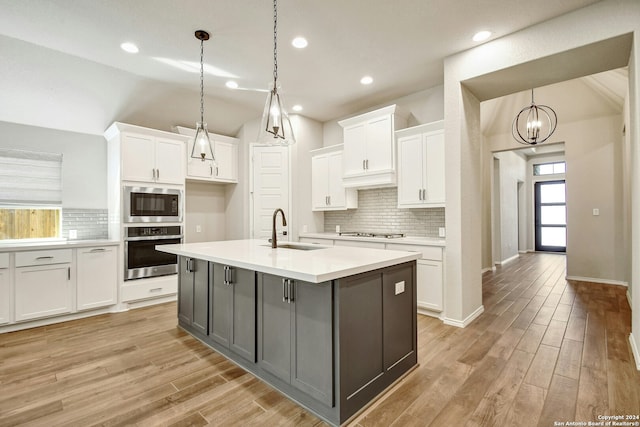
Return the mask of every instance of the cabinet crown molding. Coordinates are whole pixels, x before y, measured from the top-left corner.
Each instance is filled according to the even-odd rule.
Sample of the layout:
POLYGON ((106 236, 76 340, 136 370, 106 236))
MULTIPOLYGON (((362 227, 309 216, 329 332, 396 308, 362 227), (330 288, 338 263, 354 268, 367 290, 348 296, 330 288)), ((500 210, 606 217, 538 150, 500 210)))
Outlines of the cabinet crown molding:
POLYGON ((444 128, 444 120, 437 121, 410 127, 394 131, 397 138, 434 131, 443 130, 444 128))
POLYGON ((103 135, 108 142, 113 139, 123 132, 128 132, 142 134, 155 137, 170 138, 178 140, 187 141, 190 137, 172 132, 165 131, 129 124, 119 122, 115 122, 106 129, 103 135))
POLYGON ((358 115, 339 121, 337 122, 342 128, 361 123, 367 120, 376 118, 387 115, 393 114, 399 117, 405 117, 406 116, 400 108, 395 104, 389 106, 358 115))

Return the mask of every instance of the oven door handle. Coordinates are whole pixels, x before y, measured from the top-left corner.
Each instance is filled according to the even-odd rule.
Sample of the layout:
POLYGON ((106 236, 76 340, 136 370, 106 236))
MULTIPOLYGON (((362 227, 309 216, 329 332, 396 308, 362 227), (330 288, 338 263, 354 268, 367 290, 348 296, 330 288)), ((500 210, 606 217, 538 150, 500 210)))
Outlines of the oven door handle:
POLYGON ((134 241, 155 240, 178 239, 182 239, 184 237, 181 235, 161 235, 163 236, 158 235, 155 235, 151 236, 147 236, 125 237, 124 240, 127 241, 134 241))

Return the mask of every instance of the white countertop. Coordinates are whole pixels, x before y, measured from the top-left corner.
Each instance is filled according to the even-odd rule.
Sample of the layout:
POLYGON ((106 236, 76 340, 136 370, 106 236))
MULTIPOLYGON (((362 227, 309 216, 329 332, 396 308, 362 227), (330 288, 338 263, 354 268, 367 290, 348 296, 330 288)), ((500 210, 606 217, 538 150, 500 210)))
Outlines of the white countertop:
POLYGON ((16 242, 4 244, 0 242, 0 253, 36 250, 61 249, 67 249, 97 246, 114 246, 120 244, 120 241, 116 240, 100 239, 94 239, 90 240, 57 240, 34 242, 16 242))
POLYGON ((272 249, 266 240, 234 240, 226 241, 164 245, 156 246, 157 250, 175 254, 286 277, 314 283, 319 283, 415 260, 421 257, 421 253, 379 249, 358 248, 327 246, 299 243, 292 243, 296 245, 320 248, 315 250, 302 250, 282 248, 272 249))
POLYGON ((361 241, 374 242, 388 244, 392 244, 392 243, 413 245, 430 246, 436 246, 445 247, 445 239, 439 238, 408 236, 400 238, 368 237, 344 236, 340 236, 336 233, 326 232, 320 233, 300 233, 299 238, 314 238, 323 239, 340 240, 361 241))

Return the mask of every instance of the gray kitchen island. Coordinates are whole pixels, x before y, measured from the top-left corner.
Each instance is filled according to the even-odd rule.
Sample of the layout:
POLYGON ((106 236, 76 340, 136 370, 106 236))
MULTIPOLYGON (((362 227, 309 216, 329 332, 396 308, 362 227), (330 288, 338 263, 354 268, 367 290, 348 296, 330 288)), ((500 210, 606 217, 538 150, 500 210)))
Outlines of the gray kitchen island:
POLYGON ((180 327, 207 345, 266 382, 332 425, 342 425, 416 365, 416 261, 420 253, 360 248, 334 247, 284 242, 274 249, 267 242, 259 240, 237 240, 160 246, 155 249, 179 256, 178 318, 180 327))

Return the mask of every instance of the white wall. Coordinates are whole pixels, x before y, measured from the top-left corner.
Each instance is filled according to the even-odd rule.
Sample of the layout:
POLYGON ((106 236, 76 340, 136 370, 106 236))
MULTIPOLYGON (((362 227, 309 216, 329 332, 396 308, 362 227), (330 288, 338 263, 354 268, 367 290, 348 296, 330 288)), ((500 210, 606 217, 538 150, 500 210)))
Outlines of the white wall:
MULTIPOLYGON (((481 232, 473 227, 479 212, 483 210, 482 197, 474 197, 474 191, 481 192, 479 183, 482 179, 482 156, 478 153, 479 117, 479 100, 468 88, 474 85, 483 89, 483 100, 504 95, 505 79, 509 78, 510 93, 590 74, 626 65, 605 60, 602 54, 593 55, 594 44, 615 37, 633 33, 633 43, 630 48, 633 53, 629 64, 631 125, 631 144, 634 150, 632 167, 634 176, 633 212, 640 211, 640 163, 637 115, 640 108, 640 97, 637 66, 638 62, 640 22, 640 2, 633 0, 605 0, 449 57, 444 60, 445 89, 446 186, 447 196, 446 222, 448 231, 445 270, 446 281, 445 300, 446 317, 458 322, 465 322, 482 310, 481 290, 481 232), (550 70, 554 62, 553 72, 535 74, 524 80, 521 73, 533 69, 550 70), (491 76, 499 76, 499 81, 492 81, 491 76)), ((634 229, 633 252, 640 251, 640 231, 634 229)), ((634 334, 640 334, 640 314, 637 309, 634 313, 634 334)), ((623 37, 615 40, 618 50, 629 40, 623 37)), ((607 45, 608 50, 616 50, 611 46, 607 45)))
POLYGON ((0 122, 0 147, 33 151, 50 152, 63 154, 63 191, 62 196, 63 207, 68 208, 107 209, 107 155, 106 141, 100 136, 36 127, 4 122, 0 122))
POLYGON ((232 184, 217 184, 191 181, 187 181, 185 188, 185 203, 186 205, 184 239, 185 243, 225 240, 226 231, 225 198, 225 190, 227 186, 232 184), (199 225, 200 232, 197 231, 199 225))
MULTIPOLYGON (((498 215, 500 219, 499 241, 497 243, 493 261, 497 264, 514 257, 518 255, 519 227, 519 220, 520 218, 518 198, 518 183, 524 183, 526 180, 526 174, 527 164, 523 157, 513 152, 508 151, 504 152, 494 153, 493 157, 499 161, 499 177, 494 176, 493 179, 498 181, 494 188, 498 190, 499 194, 494 196, 497 203, 494 205, 494 209, 499 209, 498 215)), ((484 170, 490 170, 489 167, 484 170)))
MULTIPOLYGON (((564 141, 567 170, 565 176, 567 188, 567 276, 617 282, 627 282, 625 243, 623 210, 622 159, 622 116, 616 115, 569 123, 561 123, 552 137, 554 141, 564 141), (599 208, 600 216, 592 216, 592 208, 599 208)), ((485 150, 492 151, 518 147, 511 134, 493 135, 485 140, 485 150)), ((532 183, 528 185, 529 212, 533 212, 532 183)), ((556 156, 539 157, 534 163, 563 159, 556 156)), ((528 239, 531 249, 533 246, 533 226, 528 229, 528 239)), ((492 226, 489 220, 483 220, 483 228, 492 226)), ((483 262, 487 262, 487 256, 483 255, 483 262)), ((485 192, 491 189, 486 187, 485 192)))

